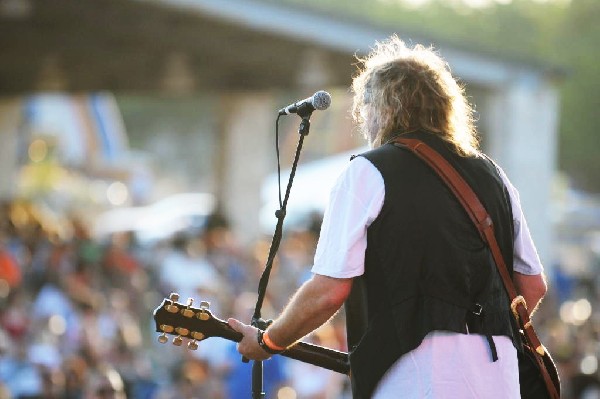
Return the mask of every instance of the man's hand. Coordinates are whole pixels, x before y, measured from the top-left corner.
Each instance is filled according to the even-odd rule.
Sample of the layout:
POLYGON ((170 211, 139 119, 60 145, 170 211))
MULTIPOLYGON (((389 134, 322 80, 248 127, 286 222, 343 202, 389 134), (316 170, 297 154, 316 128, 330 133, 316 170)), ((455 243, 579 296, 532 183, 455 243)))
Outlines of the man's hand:
MULTIPOLYGON (((293 297, 280 316, 269 327, 269 336, 273 343, 282 347, 288 347, 330 319, 338 310, 349 295, 352 285, 352 278, 334 278, 315 274, 310 280, 306 281, 293 297)), ((238 351, 247 358, 255 360, 263 360, 269 358, 270 354, 262 349, 258 343, 258 329, 240 322, 235 319, 230 318, 227 323, 235 330, 243 334, 243 339, 238 345, 238 351)))
POLYGON ((235 330, 243 334, 244 336, 237 346, 238 351, 247 358, 253 360, 265 360, 271 357, 271 354, 262 349, 258 343, 258 330, 257 328, 243 323, 233 318, 229 318, 228 321, 229 326, 235 330))

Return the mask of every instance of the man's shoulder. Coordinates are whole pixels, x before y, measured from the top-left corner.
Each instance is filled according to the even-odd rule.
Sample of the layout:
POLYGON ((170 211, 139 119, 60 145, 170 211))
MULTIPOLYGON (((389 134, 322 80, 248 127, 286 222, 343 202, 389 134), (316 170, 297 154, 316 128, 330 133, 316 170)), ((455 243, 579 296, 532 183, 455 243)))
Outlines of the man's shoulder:
POLYGON ((398 165, 408 161, 411 162, 413 157, 410 152, 392 143, 388 143, 379 147, 372 149, 361 154, 358 156, 365 158, 376 167, 379 169, 384 165, 398 165))

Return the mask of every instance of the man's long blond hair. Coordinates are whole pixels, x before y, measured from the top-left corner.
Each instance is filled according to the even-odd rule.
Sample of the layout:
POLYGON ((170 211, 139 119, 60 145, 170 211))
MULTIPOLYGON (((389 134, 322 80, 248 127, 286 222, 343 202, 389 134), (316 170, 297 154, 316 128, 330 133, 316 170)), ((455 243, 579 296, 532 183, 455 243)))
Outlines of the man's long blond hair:
POLYGON ((411 49, 395 35, 383 42, 379 42, 367 57, 359 59, 360 71, 353 81, 354 101, 352 111, 353 117, 373 146, 376 147, 403 133, 425 130, 434 133, 454 145, 457 153, 465 156, 478 154, 478 141, 473 119, 473 109, 465 97, 464 90, 452 76, 447 63, 431 49, 418 44, 411 49), (366 117, 365 110, 372 115, 366 117))

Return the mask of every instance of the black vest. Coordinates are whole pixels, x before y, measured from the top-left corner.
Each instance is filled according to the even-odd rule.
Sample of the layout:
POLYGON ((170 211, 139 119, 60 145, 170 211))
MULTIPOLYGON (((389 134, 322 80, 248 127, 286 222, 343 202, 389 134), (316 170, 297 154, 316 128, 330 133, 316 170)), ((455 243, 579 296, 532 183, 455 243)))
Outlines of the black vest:
MULTIPOLYGON (((409 151, 391 144, 387 144, 361 155, 374 165, 382 175, 385 186, 385 198, 381 212, 368 229, 365 259, 365 274, 355 282, 352 294, 346 307, 354 398, 369 398, 384 373, 404 354, 418 347, 426 335, 433 331, 448 331, 460 333, 478 333, 486 336, 501 335, 512 337, 515 347, 520 348, 520 343, 506 293, 490 252, 460 204, 434 171, 409 151), (366 315, 357 314, 357 309, 362 305, 366 315), (366 298, 361 305, 359 296, 366 298)), ((486 157, 462 157, 450 150, 451 146, 431 133, 413 133, 402 136, 421 139, 436 150, 453 165, 475 191, 493 219, 496 236, 509 271, 513 273, 513 224, 509 195, 494 164, 486 157)))

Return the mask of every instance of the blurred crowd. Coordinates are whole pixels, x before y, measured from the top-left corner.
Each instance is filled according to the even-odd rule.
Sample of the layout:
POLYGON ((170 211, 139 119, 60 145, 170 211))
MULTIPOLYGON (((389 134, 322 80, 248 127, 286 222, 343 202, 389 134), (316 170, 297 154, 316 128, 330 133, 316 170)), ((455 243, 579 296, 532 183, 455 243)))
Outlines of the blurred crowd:
MULTIPOLYGON (((196 351, 172 345, 173 335, 166 344, 159 343, 152 311, 172 292, 178 292, 182 303, 193 297, 195 307, 202 301, 210 301, 210 310, 217 318, 226 319, 232 316, 249 323, 256 303, 256 291, 271 243, 270 236, 258 242, 250 249, 240 248, 225 217, 217 214, 210 216, 201 230, 178 234, 166 241, 140 244, 131 232, 118 232, 101 240, 92 238, 86 225, 81 220, 65 215, 51 223, 32 205, 10 202, 0 208, 0 398, 100 398, 167 399, 175 398, 234 399, 251 397, 251 363, 243 363, 233 342, 218 337, 202 341, 196 351)), ((597 358, 600 321, 593 313, 582 323, 567 323, 558 316, 562 304, 583 292, 593 309, 599 302, 597 291, 599 280, 574 281, 553 274, 550 281, 558 287, 535 319, 542 338, 554 355, 562 376, 566 398, 598 398, 597 358)), ((279 356, 264 362, 264 389, 269 399, 350 399, 348 379, 341 374, 279 356)), ((266 319, 279 313, 298 286, 309 277, 320 225, 317 219, 308 228, 287 232, 281 245, 268 287, 261 315, 266 319)), ((306 340, 327 347, 345 351, 344 316, 340 313, 306 340)))
MULTIPOLYGON (((211 338, 201 342, 195 351, 172 345, 173 335, 166 344, 159 343, 152 311, 172 292, 178 292, 182 303, 193 297, 195 306, 207 300, 214 316, 223 319, 234 316, 246 322, 250 322, 256 303, 258 282, 271 244, 270 236, 255 244, 251 250, 240 249, 225 217, 217 214, 210 216, 200 231, 178 233, 167 241, 139 244, 131 232, 118 232, 101 240, 92 238, 86 225, 76 218, 62 215, 61 220, 50 222, 33 206, 17 203, 5 203, 0 212, 0 398, 119 398, 152 399, 188 398, 217 399, 251 397, 251 363, 244 363, 236 350, 236 343, 220 338, 211 338)), ((343 398, 348 388, 344 375, 278 356, 264 363, 264 389, 268 398, 343 398)), ((286 303, 290 294, 309 276, 319 225, 313 228, 288 233, 283 241, 273 270, 262 310, 264 319, 275 316, 286 303)), ((334 319, 306 340, 331 348, 345 350, 343 315, 334 319)))

